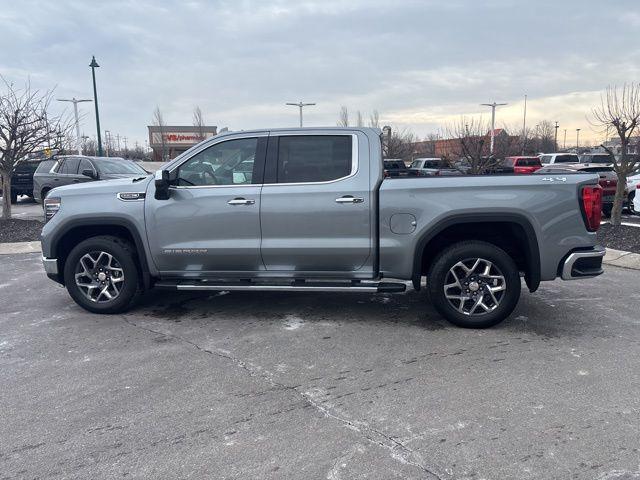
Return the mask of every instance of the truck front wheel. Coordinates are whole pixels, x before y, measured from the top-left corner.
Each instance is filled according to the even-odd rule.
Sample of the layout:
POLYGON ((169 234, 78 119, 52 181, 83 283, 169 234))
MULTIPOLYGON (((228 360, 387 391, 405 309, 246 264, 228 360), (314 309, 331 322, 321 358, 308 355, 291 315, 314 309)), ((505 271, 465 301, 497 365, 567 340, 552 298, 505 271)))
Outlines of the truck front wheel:
POLYGON ((137 296, 139 288, 139 275, 135 260, 135 251, 129 243, 117 237, 104 235, 94 237, 84 240, 72 249, 65 262, 64 273, 65 284, 70 295, 76 303, 88 311, 96 313, 119 313, 130 307, 137 296))
POLYGON ((514 261, 505 251, 490 243, 479 241, 464 241, 455 244, 444 250, 432 265, 427 276, 427 288, 430 299, 437 311, 450 322, 463 328, 486 328, 498 324, 512 313, 519 299, 521 287, 521 282, 518 269, 514 261))

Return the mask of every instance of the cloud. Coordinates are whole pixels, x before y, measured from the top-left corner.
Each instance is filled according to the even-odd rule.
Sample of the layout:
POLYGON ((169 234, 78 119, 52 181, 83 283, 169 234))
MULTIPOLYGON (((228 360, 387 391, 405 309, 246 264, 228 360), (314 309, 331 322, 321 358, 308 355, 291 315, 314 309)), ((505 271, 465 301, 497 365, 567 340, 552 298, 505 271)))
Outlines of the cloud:
MULTIPOLYGON (((90 96, 91 78, 88 63, 94 53, 101 66, 97 72, 102 124, 105 128, 142 142, 156 104, 161 108, 168 123, 190 124, 193 105, 200 105, 208 123, 239 129, 296 125, 297 111, 283 103, 300 100, 318 103, 304 111, 307 125, 334 125, 341 105, 366 112, 378 109, 382 120, 413 128, 420 137, 436 130, 453 117, 486 113, 478 104, 494 100, 509 102, 498 118, 515 124, 520 116, 523 96, 528 94, 531 122, 546 119, 589 130, 585 118, 599 92, 609 84, 635 80, 640 72, 640 48, 635 41, 640 13, 632 0, 620 0, 616 10, 597 0, 537 1, 497 0, 412 1, 363 0, 181 1, 124 0, 96 2, 61 0, 54 2, 24 1, 5 5, 0 15, 4 41, 0 72, 14 81, 30 75, 33 83, 47 89, 56 85, 60 96, 90 96), (593 28, 604 23, 616 24, 616 28, 593 28)), ((91 133, 94 127, 91 115, 86 115, 83 130, 91 133)))

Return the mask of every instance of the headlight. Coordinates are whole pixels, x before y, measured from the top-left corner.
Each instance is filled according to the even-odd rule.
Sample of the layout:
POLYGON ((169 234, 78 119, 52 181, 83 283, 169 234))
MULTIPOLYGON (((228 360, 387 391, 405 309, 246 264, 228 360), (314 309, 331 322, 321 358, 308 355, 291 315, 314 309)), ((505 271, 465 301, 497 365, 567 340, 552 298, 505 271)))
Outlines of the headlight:
POLYGON ((44 205, 45 223, 51 219, 59 210, 61 205, 61 198, 57 197, 48 197, 44 199, 44 205))

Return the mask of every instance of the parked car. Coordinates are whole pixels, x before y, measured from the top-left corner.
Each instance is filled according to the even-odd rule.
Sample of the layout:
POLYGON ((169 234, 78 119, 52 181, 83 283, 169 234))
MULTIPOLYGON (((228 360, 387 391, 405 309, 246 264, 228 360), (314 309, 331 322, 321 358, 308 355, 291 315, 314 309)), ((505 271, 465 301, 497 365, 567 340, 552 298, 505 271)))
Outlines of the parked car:
POLYGON ((636 191, 633 200, 632 205, 633 203, 633 209, 634 213, 636 212, 640 212, 640 185, 639 183, 636 187, 636 191))
POLYGON ((25 159, 18 162, 13 169, 11 175, 11 195, 10 199, 13 204, 17 203, 18 196, 23 195, 33 196, 33 175, 41 161, 40 159, 36 160, 25 159))
POLYGON ((58 156, 53 165, 43 165, 42 169, 38 168, 33 176, 33 198, 39 202, 46 197, 47 193, 54 188, 75 183, 80 183, 98 180, 105 180, 119 178, 131 178, 147 176, 148 172, 132 161, 117 157, 58 156))
POLYGON ((579 163, 580 160, 577 154, 567 153, 552 153, 548 154, 543 154, 539 156, 542 165, 547 165, 559 163, 579 163))
POLYGON ((605 153, 600 153, 596 154, 583 154, 579 156, 580 163, 595 164, 605 164, 609 165, 613 163, 610 155, 605 153))
POLYGON ((573 164, 560 164, 544 166, 534 173, 548 175, 548 174, 571 173, 597 173, 599 178, 598 184, 602 187, 602 212, 607 217, 611 216, 617 185, 617 176, 612 167, 604 165, 597 165, 577 163, 573 164))
POLYGON ((398 177, 409 176, 410 174, 409 170, 403 160, 399 159, 384 159, 384 177, 398 177))
POLYGON ((631 213, 640 213, 640 211, 635 206, 635 199, 637 195, 637 188, 640 184, 640 173, 636 173, 627 177, 627 206, 631 213))
POLYGON ((542 166, 539 156, 512 156, 510 157, 506 157, 503 161, 503 169, 504 173, 525 174, 530 174, 541 168, 542 166))
POLYGON ((516 177, 409 177, 385 180, 379 130, 367 128, 315 128, 246 131, 217 135, 192 148, 149 177, 59 187, 44 199, 46 222, 41 233, 44 269, 50 278, 64 285, 75 302, 93 313, 116 313, 128 308, 142 290, 152 288, 207 291, 234 290, 361 292, 403 292, 409 279, 417 291, 422 288, 421 278, 427 276, 427 292, 437 311, 458 326, 479 328, 494 325, 511 314, 520 297, 521 275, 532 293, 542 281, 600 276, 604 249, 596 245, 601 212, 601 189, 596 175, 562 174, 563 180, 550 182, 542 175, 516 177), (193 176, 191 166, 202 162, 203 157, 235 159, 235 166, 253 158, 253 177, 228 175, 224 184, 207 170, 193 176))
POLYGON ((409 176, 429 176, 452 175, 462 175, 461 171, 451 167, 447 162, 440 158, 416 158, 411 164, 409 168, 409 176))

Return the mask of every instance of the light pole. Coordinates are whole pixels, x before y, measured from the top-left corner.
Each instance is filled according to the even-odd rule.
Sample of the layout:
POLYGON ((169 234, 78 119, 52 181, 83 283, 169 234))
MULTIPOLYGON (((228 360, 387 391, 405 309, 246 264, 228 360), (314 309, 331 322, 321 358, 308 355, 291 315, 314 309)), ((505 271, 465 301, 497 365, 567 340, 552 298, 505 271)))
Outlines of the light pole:
POLYGON ((563 146, 563 150, 566 150, 566 143, 567 129, 564 129, 564 137, 563 146))
POLYGON ((555 125, 554 144, 554 148, 557 153, 558 147, 557 138, 558 134, 559 122, 557 121, 555 121, 555 125))
POLYGON ((314 103, 304 103, 301 101, 297 103, 286 103, 286 105, 299 107, 299 126, 303 128, 303 107, 317 105, 314 103))
POLYGON ((526 125, 527 98, 527 96, 525 93, 524 100, 524 104, 523 125, 523 130, 522 151, 521 153, 524 157, 527 140, 526 125))
POLYGON ((105 136, 106 152, 106 156, 109 157, 110 153, 111 136, 111 132, 109 130, 105 130, 105 136))
POLYGON ((579 145, 579 133, 581 129, 580 128, 576 128, 576 153, 578 153, 579 145))
POLYGON ((94 95, 94 100, 96 119, 97 136, 98 152, 98 157, 103 155, 100 126, 99 117, 99 111, 98 107, 97 94, 95 74, 95 68, 100 67, 96 61, 95 56, 92 56, 92 60, 89 66, 91 67, 92 71, 92 75, 94 95))
POLYGON ((506 103, 497 103, 494 101, 493 103, 481 104, 483 106, 487 106, 491 107, 492 111, 491 129, 490 144, 490 156, 492 156, 494 151, 495 123, 495 110, 497 106, 503 106, 508 104, 506 103))
POLYGON ((77 151, 78 155, 82 155, 82 149, 80 132, 79 121, 78 108, 77 104, 83 102, 90 102, 93 100, 87 99, 77 99, 74 97, 71 99, 57 99, 58 101, 65 102, 69 102, 73 103, 74 111, 75 122, 77 147, 77 151))

